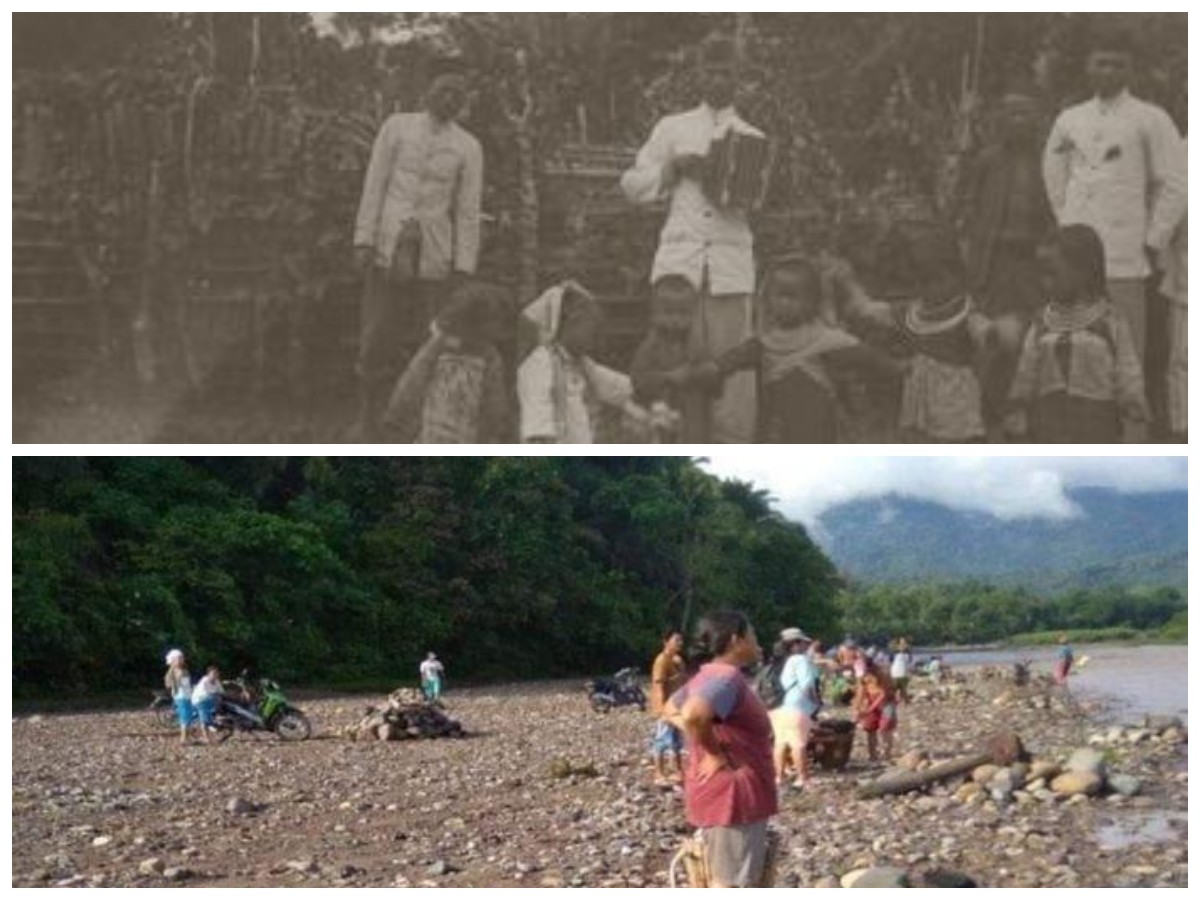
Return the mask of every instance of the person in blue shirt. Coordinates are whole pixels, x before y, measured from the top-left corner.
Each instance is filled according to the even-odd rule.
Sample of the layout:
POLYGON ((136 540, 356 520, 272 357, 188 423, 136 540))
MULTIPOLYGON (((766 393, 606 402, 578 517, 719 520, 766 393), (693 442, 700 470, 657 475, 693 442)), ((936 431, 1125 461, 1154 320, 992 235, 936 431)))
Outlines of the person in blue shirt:
POLYGON ((786 658, 780 677, 780 685, 785 691, 781 707, 770 712, 775 739, 774 753, 777 783, 781 787, 787 784, 789 761, 794 774, 793 787, 803 789, 809 777, 807 746, 820 707, 819 690, 819 669, 807 652, 812 641, 800 628, 787 628, 781 634, 778 649, 786 658))
POLYGON ((1053 676, 1056 684, 1065 688, 1068 682, 1068 678, 1074 663, 1074 653, 1065 634, 1060 636, 1058 641, 1059 645, 1053 670, 1053 676))

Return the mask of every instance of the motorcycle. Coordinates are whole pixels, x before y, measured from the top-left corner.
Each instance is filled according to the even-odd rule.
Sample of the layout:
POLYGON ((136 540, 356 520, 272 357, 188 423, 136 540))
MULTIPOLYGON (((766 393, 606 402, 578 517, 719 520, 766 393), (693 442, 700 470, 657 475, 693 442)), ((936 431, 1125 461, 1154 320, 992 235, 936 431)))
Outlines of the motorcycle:
POLYGON ((260 679, 256 685, 237 680, 226 683, 227 692, 219 698, 214 717, 214 727, 218 741, 224 742, 236 732, 272 732, 285 741, 306 741, 312 734, 311 723, 301 710, 291 705, 277 683, 268 679, 260 679))
POLYGON ((647 700, 638 678, 638 673, 631 667, 619 671, 610 678, 599 678, 588 682, 585 686, 590 704, 594 711, 606 713, 619 706, 635 705, 642 711, 646 710, 647 700))
POLYGON ((151 717, 157 726, 168 728, 173 728, 178 726, 174 705, 171 698, 166 691, 153 691, 151 703, 148 708, 151 717))

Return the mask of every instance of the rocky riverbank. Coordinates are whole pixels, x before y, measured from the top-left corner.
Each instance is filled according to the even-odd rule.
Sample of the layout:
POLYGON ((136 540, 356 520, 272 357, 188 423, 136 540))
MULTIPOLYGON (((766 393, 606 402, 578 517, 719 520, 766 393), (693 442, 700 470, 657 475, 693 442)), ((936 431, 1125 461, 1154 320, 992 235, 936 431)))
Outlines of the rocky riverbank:
MULTIPOLYGON (((450 694, 446 709, 471 735, 460 740, 349 741, 338 732, 360 721, 367 698, 324 699, 303 704, 316 726, 316 738, 296 745, 241 735, 221 746, 178 748, 173 736, 140 712, 30 717, 13 721, 13 886, 666 886, 668 862, 687 830, 678 793, 654 788, 647 760, 650 718, 633 710, 592 713, 580 684, 557 683, 477 689, 450 694)), ((785 795, 777 825, 783 839, 778 885, 811 886, 854 881, 858 870, 890 866, 894 871, 870 876, 921 883, 932 871, 961 873, 982 886, 1185 886, 1187 882, 1187 729, 1159 721, 1137 730, 1096 725, 1037 686, 1014 688, 1002 673, 938 686, 917 684, 913 703, 902 707, 897 751, 915 768, 976 750, 988 733, 1005 730, 1019 734, 1036 762, 1064 768, 1080 748, 1104 768, 1103 782, 1073 795, 1054 788, 1057 772, 1024 770, 970 774, 919 793, 865 800, 859 788, 886 771, 866 761, 860 743, 847 772, 819 774, 808 791, 785 795)))

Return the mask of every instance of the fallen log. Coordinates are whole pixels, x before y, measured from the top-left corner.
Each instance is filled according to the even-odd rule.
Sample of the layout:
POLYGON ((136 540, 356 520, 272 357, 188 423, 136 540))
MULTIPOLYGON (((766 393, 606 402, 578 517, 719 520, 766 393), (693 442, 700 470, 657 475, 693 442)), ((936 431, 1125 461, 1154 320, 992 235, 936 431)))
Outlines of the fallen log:
POLYGON ((1028 760, 1028 756, 1018 736, 1013 733, 1004 732, 989 737, 980 752, 947 761, 916 772, 904 772, 883 777, 860 789, 859 796, 863 799, 872 799, 884 796, 907 793, 970 772, 979 766, 990 763, 1001 766, 1008 766, 1016 762, 1028 760))

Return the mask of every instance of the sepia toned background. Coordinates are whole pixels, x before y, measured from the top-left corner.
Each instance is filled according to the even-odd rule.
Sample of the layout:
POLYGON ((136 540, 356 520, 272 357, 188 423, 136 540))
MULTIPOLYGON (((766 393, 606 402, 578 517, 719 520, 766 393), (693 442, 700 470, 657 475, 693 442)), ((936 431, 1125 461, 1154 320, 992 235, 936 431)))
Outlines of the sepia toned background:
MULTIPOLYGON (((741 105, 747 117, 782 139, 785 150, 778 188, 756 228, 760 251, 832 249, 853 259, 879 297, 900 294, 907 286, 881 238, 889 221, 950 213, 963 162, 989 135, 989 102, 1015 79, 1033 78, 1044 95, 1047 115, 1085 96, 1080 64, 1089 32, 1113 19, 1129 26, 1151 53, 1138 76, 1137 94, 1168 109, 1186 132, 1187 15, 1176 13, 1099 14, 401 13, 391 14, 73 13, 14 15, 13 162, 14 434, 19 442, 262 441, 342 440, 350 421, 360 282, 351 257, 352 219, 370 147, 380 122, 393 110, 413 108, 434 71, 450 58, 470 77, 475 96, 465 126, 483 142, 487 160, 483 276, 528 300, 539 287, 570 272, 599 294, 608 314, 600 359, 622 369, 645 326, 647 282, 662 211, 634 208, 620 198, 616 180, 659 115, 692 101, 694 48, 714 30, 733 34, 752 75, 741 105)), ((1152 315, 1149 358, 1152 370, 1166 358, 1166 315, 1152 315)), ((858 440, 890 441, 886 416, 867 413, 858 440)))

